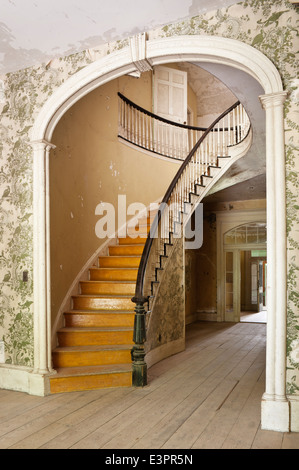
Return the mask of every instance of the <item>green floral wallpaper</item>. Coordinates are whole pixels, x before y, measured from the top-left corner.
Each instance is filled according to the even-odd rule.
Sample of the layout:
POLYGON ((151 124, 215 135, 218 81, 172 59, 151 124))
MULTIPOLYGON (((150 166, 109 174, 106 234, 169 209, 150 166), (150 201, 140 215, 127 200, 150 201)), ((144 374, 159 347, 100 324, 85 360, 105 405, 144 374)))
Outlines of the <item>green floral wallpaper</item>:
MULTIPOLYGON (((49 63, 23 70, 0 77, 0 266, 0 339, 4 338, 6 353, 6 361, 11 364, 32 366, 33 362, 32 231, 32 151, 29 141, 29 132, 39 111, 48 98, 68 77, 95 60, 127 45, 127 41, 120 41, 66 57, 54 60, 49 63), (28 282, 23 281, 23 271, 28 271, 28 282)), ((299 330, 298 287, 299 255, 298 246, 299 208, 298 175, 299 171, 298 150, 298 122, 299 82, 297 74, 298 66, 298 10, 285 0, 246 0, 232 6, 198 16, 149 32, 150 38, 184 34, 193 35, 214 35, 231 38, 244 42, 258 49, 272 61, 280 72, 285 88, 289 93, 285 108, 286 144, 288 248, 288 381, 287 385, 288 393, 299 393, 299 330)))

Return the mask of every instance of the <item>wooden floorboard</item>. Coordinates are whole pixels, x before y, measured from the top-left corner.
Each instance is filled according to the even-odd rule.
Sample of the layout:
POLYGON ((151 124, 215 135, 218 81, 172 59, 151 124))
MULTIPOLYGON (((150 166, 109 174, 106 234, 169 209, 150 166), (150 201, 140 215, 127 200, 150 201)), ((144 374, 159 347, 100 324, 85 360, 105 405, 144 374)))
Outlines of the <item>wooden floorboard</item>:
POLYGON ((186 328, 186 349, 182 352, 164 360, 150 368, 148 384, 145 388, 124 388, 65 393, 39 398, 15 391, 0 390, 0 449, 181 449, 299 449, 299 433, 283 433, 260 430, 260 410, 265 378, 265 350, 266 324, 242 323, 238 324, 199 322, 186 328))

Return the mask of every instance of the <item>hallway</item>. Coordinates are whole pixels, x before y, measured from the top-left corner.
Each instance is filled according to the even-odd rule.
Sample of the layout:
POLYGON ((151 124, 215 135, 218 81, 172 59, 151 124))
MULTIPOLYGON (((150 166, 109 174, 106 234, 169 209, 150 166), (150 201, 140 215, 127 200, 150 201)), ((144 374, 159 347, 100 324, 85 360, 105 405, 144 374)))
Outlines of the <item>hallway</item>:
POLYGON ((299 449, 299 433, 282 433, 260 430, 260 407, 264 386, 266 325, 251 323, 206 323, 188 325, 186 331, 186 350, 159 363, 149 369, 149 384, 142 389, 127 388, 57 394, 45 397, 37 397, 18 392, 0 390, 0 449, 9 449, 141 449, 299 449))

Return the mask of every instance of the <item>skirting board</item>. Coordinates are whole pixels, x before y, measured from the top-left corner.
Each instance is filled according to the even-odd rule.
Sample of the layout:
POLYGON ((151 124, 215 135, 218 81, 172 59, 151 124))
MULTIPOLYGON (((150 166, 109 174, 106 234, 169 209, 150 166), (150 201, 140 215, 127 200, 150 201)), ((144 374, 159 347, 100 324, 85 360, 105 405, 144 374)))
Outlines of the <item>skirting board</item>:
POLYGON ((197 311, 187 315, 185 320, 187 325, 194 322, 201 321, 212 321, 216 322, 217 320, 217 311, 213 310, 205 310, 201 311, 197 311))
POLYGON ((286 398, 288 398, 290 405, 290 431, 293 432, 299 432, 299 396, 289 396, 286 398))
POLYGON ((48 376, 36 373, 31 369, 23 367, 19 367, 5 364, 0 366, 0 388, 8 390, 17 391, 27 393, 31 395, 41 396, 45 396, 49 394, 49 383, 48 376))
POLYGON ((261 405, 261 429, 281 432, 290 432, 290 416, 289 401, 267 400, 263 399, 261 405))
POLYGON ((148 367, 149 368, 155 364, 166 358, 185 350, 185 337, 184 337, 177 340, 167 343, 156 348, 148 352, 145 359, 148 367))
POLYGON ((217 320, 217 312, 215 311, 197 311, 197 321, 212 321, 216 322, 217 320))

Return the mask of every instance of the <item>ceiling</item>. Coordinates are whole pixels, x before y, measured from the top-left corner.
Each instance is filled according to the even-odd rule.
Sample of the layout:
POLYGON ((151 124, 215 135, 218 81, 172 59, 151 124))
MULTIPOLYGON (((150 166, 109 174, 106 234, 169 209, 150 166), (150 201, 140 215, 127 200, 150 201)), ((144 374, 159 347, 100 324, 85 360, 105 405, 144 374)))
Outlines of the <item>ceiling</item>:
POLYGON ((116 0, 110 1, 98 0, 0 0, 1 11, 0 18, 0 74, 3 74, 46 62, 54 58, 71 54, 109 42, 118 40, 174 22, 200 13, 234 4, 237 0, 116 0))
MULTIPOLYGON (((0 28, 0 75, 47 62, 54 58, 71 54, 109 42, 118 40, 199 14, 236 3, 236 0, 150 0, 112 0, 114 2, 103 0, 36 0, 0 0, 1 7, 0 28)), ((225 84, 244 105, 252 121, 255 135, 250 154, 237 162, 212 190, 216 192, 250 179, 254 185, 253 178, 258 177, 256 188, 260 190, 261 198, 264 193, 264 187, 260 184, 263 179, 259 176, 265 173, 265 153, 264 116, 257 97, 264 92, 256 81, 243 72, 222 65, 198 63, 196 65, 211 73, 225 84)))

